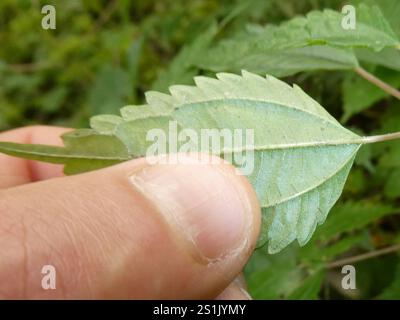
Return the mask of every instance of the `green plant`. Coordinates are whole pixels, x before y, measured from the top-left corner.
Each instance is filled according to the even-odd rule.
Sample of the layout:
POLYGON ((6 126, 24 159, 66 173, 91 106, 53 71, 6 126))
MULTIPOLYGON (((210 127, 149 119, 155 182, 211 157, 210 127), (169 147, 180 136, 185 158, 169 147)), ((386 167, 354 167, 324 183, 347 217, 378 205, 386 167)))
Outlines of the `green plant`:
MULTIPOLYGON (((398 218, 400 193, 400 144, 396 142, 373 144, 369 143, 399 137, 386 133, 400 131, 399 96, 400 76, 399 23, 400 3, 396 0, 350 1, 356 6, 358 29, 345 31, 341 27, 341 1, 227 1, 217 2, 210 0, 201 3, 191 2, 187 17, 177 4, 158 7, 151 1, 133 8, 129 1, 105 10, 98 0, 89 5, 76 4, 64 8, 61 19, 85 32, 59 30, 62 40, 54 46, 56 36, 34 34, 27 41, 11 42, 11 37, 22 39, 39 17, 32 11, 26 11, 19 18, 27 22, 17 29, 5 16, 0 22, 10 34, 0 33, 4 45, 0 50, 0 76, 4 85, 0 91, 0 126, 4 128, 30 123, 27 116, 33 116, 33 122, 59 123, 82 127, 91 115, 102 113, 114 114, 92 117, 91 129, 81 129, 64 136, 65 148, 42 146, 25 146, 1 143, 0 149, 10 154, 65 164, 67 174, 91 170, 143 155, 146 149, 145 132, 152 127, 163 127, 172 117, 184 126, 194 128, 215 127, 213 119, 223 128, 251 128, 258 124, 256 132, 256 158, 267 154, 285 167, 280 176, 285 183, 289 174, 299 177, 295 187, 304 194, 283 201, 277 190, 277 180, 264 177, 258 185, 256 175, 274 170, 263 165, 250 177, 259 195, 265 217, 275 217, 265 221, 259 248, 252 257, 245 271, 251 293, 257 298, 328 298, 333 297, 368 298, 399 298, 400 260, 396 255, 386 255, 398 251, 400 223, 398 218), (357 263, 358 291, 353 295, 334 286, 337 267, 347 263, 357 263), (165 91, 173 84, 191 84, 195 75, 213 76, 214 72, 239 73, 243 69, 262 76, 246 73, 241 76, 218 74, 219 79, 195 78, 204 95, 197 88, 173 86, 172 96, 152 92, 145 94, 148 105, 124 107, 121 118, 115 114, 121 105, 142 103, 141 94, 150 90, 165 91), (204 104, 205 97, 230 81, 238 81, 231 93, 238 94, 233 99, 204 104), (282 77, 289 83, 297 83, 325 107, 326 111, 296 86, 291 87, 271 77, 264 79, 265 74, 282 77), (303 157, 309 159, 306 172, 290 171, 303 157), (344 192, 324 223, 314 231, 315 225, 324 221, 327 213, 342 191, 344 184, 344 192), (279 139, 270 142, 263 134, 269 127, 279 139), (197 105, 180 107, 185 94, 197 105), (64 71, 57 66, 66 59, 72 63, 64 71), (277 148, 286 142, 290 143, 286 153, 277 148), (288 204, 307 203, 307 210, 288 204), (39 49, 32 57, 27 53, 38 44, 39 49), (228 116, 236 112, 243 117, 240 121, 228 116), (286 123, 291 123, 299 131, 294 134, 286 123), (129 24, 127 16, 135 16, 135 24, 129 24), (83 48, 77 47, 82 36, 85 40, 83 48), (303 246, 291 243, 296 237, 303 246), (284 128, 285 137, 279 136, 280 128, 284 128), (280 252, 272 255, 266 254, 265 247, 271 252, 280 252), (259 105, 251 99, 255 97, 261 99, 259 105), (336 119, 352 130, 344 129, 336 119), (307 172, 317 173, 317 177, 311 177, 307 172)), ((10 1, 4 1, 0 9, 18 12, 18 7, 10 1)), ((289 194, 293 192, 286 185, 278 186, 289 194)))

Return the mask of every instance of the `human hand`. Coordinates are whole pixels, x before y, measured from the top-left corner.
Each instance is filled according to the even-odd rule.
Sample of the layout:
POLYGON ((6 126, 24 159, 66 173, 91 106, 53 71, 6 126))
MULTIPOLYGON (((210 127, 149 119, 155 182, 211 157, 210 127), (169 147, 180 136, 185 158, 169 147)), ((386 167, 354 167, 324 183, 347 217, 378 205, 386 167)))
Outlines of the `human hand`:
MULTIPOLYGON (((227 164, 196 165, 192 164, 162 165, 149 165, 144 158, 96 171, 68 177, 63 176, 61 166, 31 161, 0 155, 0 298, 29 299, 179 299, 244 299, 248 298, 239 275, 255 245, 260 227, 260 209, 255 193, 246 178, 236 174, 233 167, 227 164), (56 290, 44 290, 41 285, 43 276, 41 272, 43 265, 53 265, 56 271, 56 290)), ((60 135, 68 129, 50 127, 27 127, 0 134, 0 141, 61 145, 60 135)))

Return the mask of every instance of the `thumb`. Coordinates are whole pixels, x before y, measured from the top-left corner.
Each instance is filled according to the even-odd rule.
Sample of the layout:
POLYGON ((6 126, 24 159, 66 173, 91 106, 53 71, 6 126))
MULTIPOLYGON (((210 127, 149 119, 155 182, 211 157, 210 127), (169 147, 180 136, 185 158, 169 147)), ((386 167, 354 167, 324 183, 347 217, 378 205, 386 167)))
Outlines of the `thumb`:
POLYGON ((143 158, 105 169, 79 175, 59 178, 12 188, 0 191, 0 298, 98 298, 189 299, 214 298, 235 279, 242 269, 251 253, 258 235, 260 222, 260 210, 255 193, 246 178, 237 174, 233 167, 224 163, 201 165, 191 157, 179 157, 187 163, 149 165, 143 158), (42 288, 42 267, 50 264, 55 268, 56 290, 46 290, 42 288))

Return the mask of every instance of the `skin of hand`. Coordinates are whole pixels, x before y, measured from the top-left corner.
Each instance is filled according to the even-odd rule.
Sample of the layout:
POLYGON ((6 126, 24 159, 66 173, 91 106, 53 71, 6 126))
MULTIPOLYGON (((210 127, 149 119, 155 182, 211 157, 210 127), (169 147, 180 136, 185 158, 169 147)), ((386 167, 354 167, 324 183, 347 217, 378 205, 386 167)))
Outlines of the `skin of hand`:
MULTIPOLYGON (((187 163, 171 164, 150 164, 144 159, 138 159, 100 170, 72 176, 63 176, 62 166, 20 159, 0 154, 0 299, 249 299, 241 272, 253 250, 260 230, 260 207, 255 193, 247 179, 237 173, 231 165, 220 162, 216 164, 196 164, 194 157, 186 156, 187 163), (44 290, 42 286, 42 267, 50 264, 56 269, 56 290, 44 290)), ((59 135, 69 130, 64 128, 39 126, 28 127, 0 133, 0 141, 41 144, 63 145, 59 135)))

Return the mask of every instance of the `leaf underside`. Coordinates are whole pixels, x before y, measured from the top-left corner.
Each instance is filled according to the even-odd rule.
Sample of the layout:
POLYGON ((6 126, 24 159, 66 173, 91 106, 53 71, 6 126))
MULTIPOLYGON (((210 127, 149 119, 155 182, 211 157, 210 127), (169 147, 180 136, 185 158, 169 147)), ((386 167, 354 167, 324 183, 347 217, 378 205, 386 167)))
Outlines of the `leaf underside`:
POLYGON ((245 146, 239 150, 220 147, 224 150, 203 150, 197 145, 192 146, 198 151, 214 153, 228 158, 233 157, 232 163, 240 168, 244 164, 236 161, 236 155, 244 154, 251 149, 254 153, 254 168, 248 177, 256 191, 261 204, 263 221, 259 245, 267 244, 269 253, 277 253, 295 239, 303 246, 311 237, 317 225, 324 222, 329 211, 340 195, 360 144, 360 137, 340 125, 327 111, 295 85, 291 86, 271 76, 264 78, 243 70, 242 76, 220 72, 216 78, 195 77, 196 86, 184 86, 178 85, 170 87, 170 95, 152 91, 146 93, 146 105, 121 108, 121 117, 108 115, 95 116, 91 120, 91 129, 80 129, 63 136, 66 148, 12 144, 0 142, 0 151, 11 155, 55 163, 63 163, 67 174, 77 173, 96 169, 146 155, 146 151, 155 142, 145 139, 149 129, 162 129, 168 132, 170 121, 175 120, 180 129, 189 128, 198 132, 203 129, 254 129, 254 144, 245 146))
POLYGON ((277 26, 269 24, 265 27, 254 25, 242 33, 221 41, 202 55, 197 57, 194 62, 197 67, 215 72, 224 71, 238 72, 243 69, 260 74, 267 73, 278 77, 289 76, 301 71, 324 70, 346 70, 353 69, 359 65, 358 60, 379 62, 379 64, 391 67, 397 67, 396 60, 398 51, 394 48, 400 45, 400 41, 378 6, 369 6, 362 4, 356 8, 356 27, 346 29, 341 25, 345 19, 343 13, 328 9, 321 11, 312 11, 305 16, 296 17, 277 26), (385 60, 380 54, 376 56, 376 52, 385 49, 385 60), (359 49, 355 55, 355 48, 359 49))

